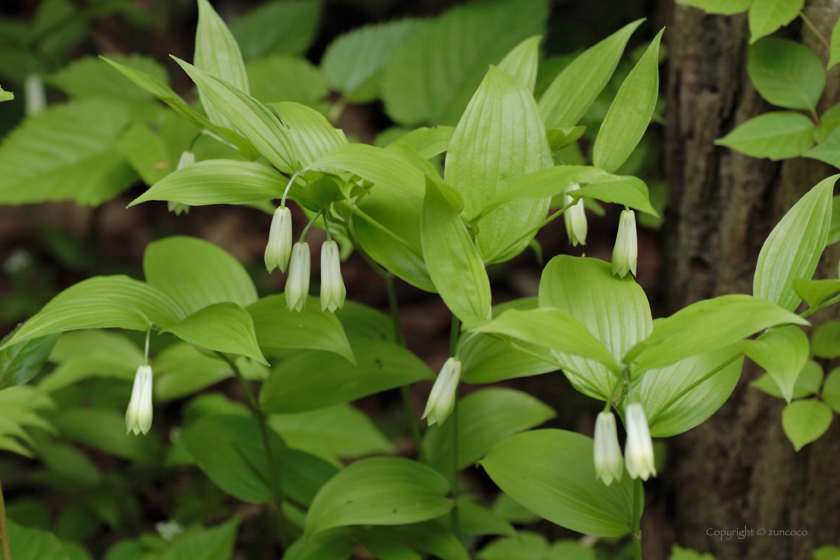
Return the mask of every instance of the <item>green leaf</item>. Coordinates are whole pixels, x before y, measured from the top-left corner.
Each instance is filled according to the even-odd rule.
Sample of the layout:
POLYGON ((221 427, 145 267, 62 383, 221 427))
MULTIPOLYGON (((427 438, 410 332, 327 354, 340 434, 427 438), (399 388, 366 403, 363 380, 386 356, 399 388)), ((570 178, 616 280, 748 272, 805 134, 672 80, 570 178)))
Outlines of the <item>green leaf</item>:
POLYGON ((484 320, 490 315, 491 295, 489 280, 480 255, 456 210, 449 203, 432 181, 427 181, 426 192, 422 213, 421 232, 424 259, 436 288, 452 313, 463 321, 484 320))
MULTIPOLYGON (((825 86, 826 72, 821 60, 809 49, 800 43, 784 39, 766 38, 750 46, 747 69, 752 82, 762 97, 772 104, 787 108, 807 110, 813 112, 825 86)), ((751 19, 758 4, 781 0, 756 0, 750 12, 751 19)), ((792 0, 783 0, 789 4, 792 0)))
POLYGON ((260 153, 281 171, 288 173, 299 170, 298 155, 288 133, 266 106, 235 87, 177 58, 173 57, 198 86, 202 95, 248 139, 260 153))
POLYGON ((798 279, 811 279, 825 246, 828 233, 831 223, 833 186, 840 175, 835 175, 824 180, 814 187, 793 206, 776 226, 768 237, 763 246, 757 262, 753 289, 754 295, 767 299, 790 311, 794 311, 801 301, 793 288, 793 280, 798 279))
POLYGON ((813 399, 807 399, 793 402, 787 405, 782 413, 782 426, 785 433, 797 452, 805 445, 816 440, 828 430, 833 416, 831 408, 823 402, 813 399))
POLYGON ((263 298, 249 306, 247 310, 253 320, 258 343, 265 352, 283 349, 305 349, 322 350, 334 353, 354 363, 354 355, 340 322, 333 313, 321 312, 317 298, 309 297, 305 308, 300 312, 288 310, 284 294, 280 294, 263 298))
POLYGON ((274 414, 269 417, 269 426, 281 435, 288 446, 323 458, 335 464, 342 458, 352 458, 375 454, 393 454, 397 449, 371 421, 364 413, 351 406, 340 405, 292 414, 274 414))
POLYGON ((547 129, 547 133, 550 146, 552 152, 555 153, 565 147, 572 145, 584 134, 586 127, 584 126, 577 126, 573 127, 568 127, 547 129))
MULTIPOLYGON (((124 76, 116 76, 105 60, 92 56, 77 60, 64 67, 60 71, 45 78, 45 83, 58 87, 73 98, 107 98, 136 103, 140 103, 151 100, 152 96, 148 92, 138 88, 124 76)), ((165 68, 153 59, 134 54, 129 56, 110 52, 109 57, 120 64, 147 74, 164 84, 169 81, 165 68)))
POLYGON ((321 0, 287 0, 267 2, 232 23, 231 30, 238 43, 245 58, 252 59, 272 54, 291 54, 300 55, 306 52, 315 37, 321 10, 321 0))
MULTIPOLYGON (((224 22, 215 11, 207 0, 198 0, 199 15, 195 41, 194 63, 195 67, 249 95, 249 85, 243 59, 236 41, 224 22)), ((200 87, 199 94, 205 110, 211 122, 226 128, 232 128, 231 121, 226 118, 224 111, 216 108, 214 100, 200 87)))
POLYGON ((393 120, 404 125, 415 125, 423 123, 452 125, 457 122, 487 70, 488 64, 497 64, 509 51, 526 38, 543 33, 548 14, 547 2, 543 0, 493 0, 479 4, 469 4, 451 9, 438 18, 424 22, 421 27, 404 40, 386 65, 381 85, 386 111, 393 120))
POLYGON ((323 531, 314 535, 308 535, 300 538, 292 544, 283 556, 283 560, 349 560, 353 553, 356 540, 353 530, 345 527, 340 527, 331 530, 323 531))
POLYGON ((650 336, 632 348, 624 357, 624 363, 630 365, 634 378, 650 369, 667 366, 686 358, 731 345, 755 333, 773 326, 791 324, 808 325, 804 319, 763 299, 740 294, 732 294, 697 302, 656 323, 650 336))
POLYGON ((397 155, 390 151, 363 144, 348 144, 339 146, 308 165, 304 171, 317 171, 336 174, 343 173, 350 173, 358 176, 391 193, 404 196, 422 196, 423 190, 423 177, 422 172, 397 155))
POLYGON ((458 354, 462 363, 461 380, 468 383, 491 383, 507 379, 530 376, 556 371, 558 367, 550 351, 546 348, 522 342, 515 346, 507 343, 491 335, 477 334, 467 337, 462 337, 459 343, 458 354))
POLYGON ((766 113, 747 121, 725 136, 715 141, 715 144, 728 147, 754 157, 767 157, 774 160, 786 159, 807 153, 806 151, 813 146, 814 123, 810 118, 798 113, 786 111, 766 113))
POLYGON ((792 286, 796 294, 804 300, 813 309, 818 307, 821 303, 840 292, 840 280, 835 279, 819 280, 793 279, 792 286))
POLYGON ((480 550, 476 556, 480 560, 510 560, 514 558, 518 560, 547 560, 550 549, 546 537, 538 533, 523 531, 513 537, 497 539, 480 550))
POLYGON ((753 0, 678 0, 678 3, 696 7, 710 13, 728 15, 743 12, 749 9, 753 0))
POLYGON ((422 361, 409 351, 393 343, 374 339, 353 339, 352 346, 357 365, 353 366, 336 354, 314 351, 298 352, 281 362, 266 381, 260 392, 261 407, 267 412, 278 413, 302 412, 350 402, 359 398, 423 380, 433 380, 436 376, 422 361))
POLYGON ((749 25, 751 34, 750 43, 754 43, 761 38, 788 24, 795 19, 804 6, 804 0, 753 0, 750 6, 749 17, 749 25))
POLYGON ((230 254, 213 244, 197 238, 181 236, 173 236, 149 244, 146 249, 143 262, 144 273, 148 284, 160 290, 180 304, 186 313, 193 313, 211 304, 226 302, 232 302, 244 307, 258 301, 257 292, 253 283, 242 265, 230 254))
POLYGON ((578 541, 572 540, 562 540, 554 543, 551 550, 548 560, 597 560, 595 549, 578 541))
POLYGON ((330 87, 341 92, 352 103, 366 102, 375 99, 378 93, 375 80, 403 41, 420 26, 420 22, 413 20, 399 20, 382 24, 365 26, 351 31, 332 42, 325 53, 321 63, 326 80, 330 87))
POLYGON ((10 92, 4 91, 1 86, 0 89, 0 102, 9 101, 14 99, 14 94, 10 92))
POLYGON ((644 20, 637 20, 585 51, 563 69, 544 93, 539 103, 539 108, 544 120, 546 128, 551 129, 575 126, 608 83, 616 68, 630 36, 644 20))
POLYGON ((294 102, 281 102, 272 104, 282 123, 287 128, 292 143, 296 146, 300 159, 300 164, 306 166, 316 161, 324 155, 339 146, 347 144, 347 140, 343 131, 332 126, 323 115, 308 107, 294 102))
MULTIPOLYGON (((248 416, 211 414, 202 417, 182 429, 181 438, 190 454, 204 473, 225 492, 245 502, 260 504, 269 503, 272 499, 269 482, 269 473, 263 441, 257 420, 248 416)), ((323 460, 303 452, 288 448, 277 435, 269 430, 268 435, 276 481, 284 495, 304 505, 309 504, 321 486, 335 474, 337 469, 323 460)))
POLYGON ((63 412, 58 416, 51 419, 57 429, 67 438, 87 445, 115 456, 140 462, 148 462, 153 459, 150 452, 154 447, 155 440, 149 436, 141 438, 126 433, 124 413, 102 408, 73 408, 63 412))
POLYGON ((840 321, 830 321, 819 326, 812 335, 812 350, 814 355, 819 357, 832 359, 840 356, 840 321))
MULTIPOLYGON (((173 172, 155 184, 143 194, 132 202, 129 207, 152 200, 163 200, 180 202, 192 206, 216 204, 252 204, 281 197, 288 182, 281 175, 271 168, 263 164, 230 160, 209 160, 193 164, 173 172)), ((295 183, 290 191, 289 198, 297 200, 303 191, 295 183)))
POLYGON ((517 533, 510 523, 503 517, 493 512, 470 501, 464 500, 460 500, 457 505, 459 513, 459 523, 462 534, 479 536, 482 535, 498 535, 513 536, 517 533))
POLYGON ((829 405, 834 411, 840 414, 840 368, 834 368, 825 379, 822 391, 821 396, 825 403, 829 405))
POLYGON ((320 110, 326 107, 321 101, 327 96, 329 92, 325 79, 320 70, 305 59, 287 56, 272 56, 248 62, 246 65, 252 97, 264 103, 271 103, 285 101, 298 102, 320 110))
POLYGON ((3 178, 0 188, 0 204, 20 204, 73 199, 80 204, 98 205, 114 197, 133 183, 136 177, 131 168, 114 149, 118 136, 129 120, 128 110, 120 103, 100 99, 74 102, 49 108, 36 116, 28 119, 5 138, 0 146, 0 174, 3 178))
POLYGON ((215 125, 206 117, 196 112, 177 94, 169 86, 147 73, 118 63, 103 57, 102 58, 138 86, 152 94, 162 101, 196 127, 202 130, 210 131, 240 151, 246 159, 255 160, 259 154, 251 143, 235 132, 229 129, 215 125))
POLYGON ((840 26, 835 23, 832 33, 830 45, 830 59, 827 67, 828 71, 840 61, 840 26))
POLYGON ((628 475, 608 486, 597 479, 593 462, 593 439, 575 433, 559 430, 535 430, 511 436, 494 447, 480 463, 490 477, 503 491, 525 507, 547 520, 572 530, 600 537, 622 536, 631 530, 634 516, 633 501, 633 481, 628 475))
POLYGON ((179 304, 158 290, 142 282, 120 275, 96 277, 83 281, 65 290, 55 297, 37 314, 26 322, 11 339, 5 341, 0 350, 20 341, 65 331, 86 328, 122 328, 132 330, 147 331, 151 323, 164 328, 180 321, 187 315, 179 304))
POLYGON ((388 145, 388 147, 396 147, 400 146, 409 148, 425 159, 429 159, 448 150, 448 147, 455 132, 455 128, 446 126, 436 126, 430 128, 422 127, 407 133, 388 145))
POLYGON ((525 199, 538 199, 557 196, 564 193, 572 183, 587 184, 586 186, 569 194, 577 198, 592 198, 625 205, 653 215, 658 215, 650 204, 647 186, 637 177, 613 175, 595 167, 578 165, 558 165, 525 176, 508 189, 500 193, 483 208, 485 214, 501 205, 514 200, 525 199))
POLYGON ((449 484, 441 474, 427 466, 402 458, 379 457, 360 460, 345 468, 323 486, 314 499, 307 515, 305 529, 308 536, 330 528, 351 525, 400 525, 433 519, 450 511, 455 503, 446 497, 450 490, 449 484))
POLYGON ((539 58, 539 46, 543 36, 538 35, 526 39, 509 52, 499 64, 499 68, 518 79, 526 89, 533 93, 536 81, 539 58))
POLYGON ((50 354, 58 337, 57 334, 27 340, 8 346, 4 345, 6 339, 13 337, 21 327, 19 325, 0 342, 3 348, 0 352, 0 390, 26 383, 39 373, 50 354))
POLYGON ((348 300, 341 309, 336 311, 335 314, 350 337, 379 339, 394 342, 395 338, 394 325, 390 317, 383 312, 360 303, 348 300))
MULTIPOLYGON (((555 411, 535 398, 523 392, 502 388, 487 388, 469 394, 460 401, 458 407, 458 453, 457 468, 461 470, 477 462, 495 445, 510 435, 531 429, 555 417, 555 411)), ((423 442, 426 462, 445 473, 451 472, 453 451, 452 444, 454 437, 447 425, 441 426, 437 425, 429 428, 423 442)))
MULTIPOLYGON (((510 189, 524 176, 551 166, 551 154, 544 128, 532 95, 520 81, 495 67, 491 67, 469 104, 455 131, 448 150, 445 169, 446 180, 464 199, 464 213, 468 216, 477 216, 500 194, 510 189)), ((502 262, 519 254, 528 244, 533 236, 535 227, 544 219, 549 200, 545 198, 540 200, 514 200, 498 209, 491 215, 480 221, 476 238, 480 254, 490 262, 502 262)))
POLYGON ((70 560, 58 538, 52 533, 38 529, 21 526, 9 519, 8 523, 8 534, 3 536, 10 546, 12 558, 19 559, 57 560, 70 560))
POLYGON ((822 546, 814 551, 814 560, 836 560, 840 559, 840 548, 833 546, 822 546))
MULTIPOLYGON (((805 157, 819 160, 835 167, 840 167, 840 128, 836 128, 820 143, 802 154, 805 157)), ((814 129, 815 137, 818 129, 814 129)))
POLYGON ((433 521, 408 525, 385 527, 381 526, 373 527, 360 534, 361 544, 379 560, 420 560, 428 555, 443 560, 469 560, 470 556, 462 543, 449 529, 444 527, 445 521, 450 516, 445 516, 433 521))
POLYGON ((643 291, 630 276, 620 279, 613 276, 610 265, 600 260, 563 256, 558 256, 551 260, 544 270, 540 281, 539 302, 541 308, 556 308, 570 314, 598 341, 598 345, 612 358, 612 362, 584 358, 577 352, 564 349, 555 355, 569 380, 583 393, 600 400, 608 400, 615 382, 615 365, 612 372, 608 369, 610 363, 618 364, 626 352, 645 338, 652 331, 649 303, 643 291))
POLYGON ((639 61, 622 84, 605 117, 595 141, 592 154, 593 165, 612 173, 620 168, 633 151, 646 130, 652 116, 658 98, 659 82, 659 47, 664 28, 656 36, 639 61))
MULTIPOLYGON (((823 378, 823 372, 821 366, 812 360, 807 362, 800 372, 796 380, 793 390, 793 399, 798 399, 819 393, 823 378)), ((781 390, 772 376, 768 373, 763 375, 749 385, 761 390, 770 395, 779 398, 784 398, 781 390)))
POLYGON ((233 302, 224 302, 209 305, 193 313, 177 324, 168 327, 163 331, 171 333, 187 342, 215 351, 246 356, 268 365, 258 345, 252 318, 245 309, 233 302))
POLYGON ((676 545, 673 545, 669 560, 716 560, 711 554, 705 554, 701 555, 693 550, 688 549, 684 549, 676 545))
POLYGON ((168 546, 161 556, 161 560, 229 560, 232 555, 240 518, 237 516, 227 522, 217 526, 195 532, 191 531, 178 538, 168 546))
POLYGON ((647 371, 631 390, 634 400, 643 404, 652 437, 670 437, 684 432, 701 424, 719 409, 732 393, 740 378, 744 359, 733 346, 723 348, 688 358, 666 367, 647 371))
POLYGON ((738 349, 769 373, 781 390, 784 398, 790 403, 793 393, 795 383, 809 356, 809 343, 808 338, 800 328, 795 326, 788 326, 770 330, 754 340, 745 340, 736 344, 738 349))
POLYGON ((233 376, 233 372, 229 365, 221 359, 208 356, 195 348, 191 344, 181 343, 170 346, 157 355, 151 365, 155 374, 154 387, 154 395, 157 400, 166 401, 187 396, 216 383, 222 380, 233 376))
POLYGON ((509 310, 492 320, 472 329, 475 332, 491 333, 515 338, 552 349, 556 352, 589 358, 603 364, 617 373, 619 368, 615 359, 599 340, 595 338, 581 321, 565 310, 553 308, 541 308, 527 311, 509 310))

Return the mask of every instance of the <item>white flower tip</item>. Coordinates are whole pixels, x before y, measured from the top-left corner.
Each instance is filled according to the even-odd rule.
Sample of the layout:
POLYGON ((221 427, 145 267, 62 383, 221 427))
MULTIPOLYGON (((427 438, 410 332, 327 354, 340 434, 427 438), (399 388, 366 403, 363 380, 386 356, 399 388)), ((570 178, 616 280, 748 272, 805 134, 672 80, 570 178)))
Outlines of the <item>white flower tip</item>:
POLYGON ((290 211, 287 207, 283 206, 276 209, 273 216, 269 234, 269 240, 266 249, 264 258, 266 267, 269 273, 278 268, 285 273, 292 250, 292 220, 290 211))
POLYGON ((615 480, 620 480, 623 474, 623 460, 617 436, 615 417, 611 412, 601 412, 596 420, 594 444, 594 462, 596 473, 596 478, 600 478, 608 487, 615 480))
POLYGON ((297 242, 292 249, 291 259, 289 267, 289 272, 286 284, 285 295, 288 309, 300 312, 304 309, 309 292, 310 272, 310 251, 307 242, 297 242))
POLYGON ((656 476, 653 446, 648 423, 642 405, 638 403, 632 403, 627 405, 625 412, 627 435, 627 440, 625 448, 625 462, 627 470, 632 478, 640 478, 646 481, 651 476, 656 476))
POLYGON ((625 210, 621 213, 618 232, 612 258, 612 273, 622 278, 629 272, 636 276, 638 246, 637 242, 637 238, 635 214, 632 210, 625 210))
MULTIPOLYGON (((583 200, 579 198, 578 202, 566 210, 563 215, 566 228, 569 239, 573 246, 581 245, 585 245, 588 228, 583 200)), ((573 183, 567 188, 566 192, 577 190, 581 187, 577 183, 573 183)), ((567 205, 575 201, 572 197, 566 194, 564 200, 567 205)))
POLYGON ((342 308, 346 297, 346 289, 341 275, 340 262, 340 255, 338 246, 335 241, 331 240, 326 242, 322 245, 321 256, 321 308, 322 312, 328 311, 335 312, 336 309, 342 308))
POLYGON ((445 363, 440 372, 431 391, 422 419, 428 418, 429 425, 442 424, 453 411, 456 397, 457 389, 460 378, 462 364, 457 358, 449 358, 445 363))
POLYGON ((192 151, 186 150, 182 152, 182 153, 177 166, 177 170, 183 169, 185 167, 195 164, 195 155, 192 151))
POLYGON ((126 427, 127 433, 133 432, 136 435, 148 433, 152 423, 153 415, 152 395, 153 383, 153 375, 151 367, 147 365, 139 366, 135 375, 134 383, 130 400, 126 413, 126 427))

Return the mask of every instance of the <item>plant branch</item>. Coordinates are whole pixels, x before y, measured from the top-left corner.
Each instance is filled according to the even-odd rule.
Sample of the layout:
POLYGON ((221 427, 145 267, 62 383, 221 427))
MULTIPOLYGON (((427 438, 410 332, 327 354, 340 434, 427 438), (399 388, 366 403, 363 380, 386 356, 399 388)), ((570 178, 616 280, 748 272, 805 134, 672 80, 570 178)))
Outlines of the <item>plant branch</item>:
POLYGON ((832 45, 829 42, 822 34, 805 14, 804 11, 800 11, 799 15, 808 28, 813 32, 824 46, 830 50, 832 45))

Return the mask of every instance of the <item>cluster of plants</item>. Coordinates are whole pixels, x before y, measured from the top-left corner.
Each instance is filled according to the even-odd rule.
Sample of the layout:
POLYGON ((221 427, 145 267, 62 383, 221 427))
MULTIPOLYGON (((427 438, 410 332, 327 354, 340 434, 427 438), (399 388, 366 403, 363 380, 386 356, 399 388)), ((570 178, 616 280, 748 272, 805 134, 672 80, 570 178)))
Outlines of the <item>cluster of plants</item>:
MULTIPOLYGON (((658 225, 666 196, 638 176, 646 148, 643 139, 658 102, 661 29, 631 62, 620 62, 637 20, 575 56, 541 60, 540 45, 549 11, 546 0, 495 0, 452 8, 438 17, 366 26, 336 39, 317 68, 301 56, 312 41, 320 4, 310 1, 270 2, 228 26, 206 0, 200 0, 193 63, 172 57, 198 89, 192 104, 172 89, 162 64, 138 55, 90 57, 56 69, 30 68, 19 74, 31 115, 0 144, 0 202, 12 205, 65 199, 98 206, 141 180, 150 186, 130 204, 165 202, 176 215, 204 205, 239 205, 273 216, 265 234, 267 271, 287 274, 284 292, 261 297, 249 273, 232 255, 202 239, 176 235, 154 241, 145 249, 142 280, 125 275, 95 276, 68 287, 5 338, 0 348, 0 448, 28 459, 25 477, 15 461, 2 462, 2 485, 48 487, 62 506, 57 518, 38 500, 17 499, 0 510, 0 558, 92 559, 84 544, 106 527, 121 538, 100 552, 106 560, 224 559, 235 555, 346 560, 361 548, 378 560, 436 557, 446 560, 642 558, 643 483, 665 468, 651 438, 673 437, 701 424, 723 405, 740 379, 745 356, 768 371, 755 385, 787 399, 782 424, 797 450, 823 434, 840 406, 840 373, 824 374, 812 357, 837 357, 837 322, 824 325, 808 339, 808 317, 840 300, 840 280, 812 280, 818 260, 837 232, 833 224, 833 176, 816 185, 790 210, 766 240, 757 263, 753 293, 706 299, 654 322, 647 296, 636 282, 637 223, 658 225), (571 245, 587 243, 587 209, 596 212, 613 203, 621 210, 611 262, 562 254, 547 260, 536 297, 495 302, 487 269, 536 247, 535 234, 562 215, 571 245), (395 289, 398 280, 439 296, 453 316, 447 359, 438 374, 406 347, 395 289), (561 372, 576 390, 601 404, 593 438, 564 429, 536 429, 557 413, 528 392, 481 386, 461 398, 459 387, 561 372), (413 449, 398 455, 392 438, 351 402, 389 390, 400 390, 413 449), (359 253, 388 286, 390 314, 348 300, 340 268, 351 253, 359 253), (334 125, 345 106, 379 99, 395 124, 370 145, 355 142, 334 125), (477 465, 499 489, 493 503, 466 490, 462 474, 477 465), (589 537, 550 542, 533 528, 540 518, 589 537), (434 380, 422 417, 413 407, 410 385, 434 380), (69 101, 45 107, 44 83, 65 93, 69 101), (211 388, 227 378, 238 382, 240 399, 211 388), (306 240, 312 227, 323 230, 327 240, 313 248, 306 240), (312 250, 320 252, 320 282, 312 278, 312 250), (142 512, 161 507, 153 532, 142 512), (295 243, 293 220, 307 224, 295 243)), ((762 38, 750 60, 753 79, 787 56, 788 47, 762 38)), ((36 24, 4 29, 3 44, 32 55, 42 48, 36 24)), ((761 93, 785 108, 810 109, 792 102, 777 80, 761 93)), ((87 16, 123 7, 121 3, 91 3, 87 16)), ((736 142, 739 129, 720 141, 748 153, 754 148, 736 142)), ((709 558, 675 546, 674 560, 709 558)), ((776 30, 766 22, 752 29, 758 35, 776 30)), ((778 71, 804 72, 798 62, 778 71)), ((840 553, 826 546, 820 560, 840 553)), ((49 0, 44 12, 65 4, 49 0)), ((757 0, 749 17, 760 20, 757 0)))

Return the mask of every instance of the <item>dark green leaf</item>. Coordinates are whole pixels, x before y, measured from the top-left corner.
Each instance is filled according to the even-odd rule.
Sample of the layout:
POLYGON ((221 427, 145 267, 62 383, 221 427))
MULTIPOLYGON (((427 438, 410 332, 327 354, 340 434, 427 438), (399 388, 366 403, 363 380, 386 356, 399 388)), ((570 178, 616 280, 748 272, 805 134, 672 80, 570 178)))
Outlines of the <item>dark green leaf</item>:
POLYGON ((267 2, 235 21, 231 26, 231 30, 247 60, 271 54, 304 54, 314 39, 320 17, 321 0, 286 0, 267 2))
POLYGON ((240 519, 236 517, 226 523, 210 528, 194 532, 189 532, 176 540, 168 546, 162 555, 160 560, 228 560, 232 557, 238 527, 240 519))
POLYGON ((24 560, 28 559, 47 560, 70 560, 59 540, 55 535, 49 532, 33 528, 23 527, 12 521, 8 521, 8 534, 2 536, 10 545, 12 558, 24 560))
MULTIPOLYGON (((96 57, 87 57, 75 61, 45 79, 46 83, 58 87, 73 98, 106 98, 122 100, 135 103, 147 101, 153 99, 149 93, 137 87, 124 76, 115 75, 113 71, 105 61, 96 57)), ((127 56, 112 52, 109 57, 120 64, 146 73, 162 83, 168 83, 168 77, 165 68, 153 59, 137 55, 127 56)))
POLYGON ((825 381, 822 391, 821 396, 825 403, 829 405, 834 411, 840 414, 840 368, 835 368, 830 372, 825 381))
POLYGON ((328 107, 322 101, 329 92, 325 79, 320 70, 305 59, 287 56, 272 56, 248 62, 246 65, 252 97, 264 103, 271 103, 285 101, 298 102, 322 111, 328 107))
POLYGON ((832 359, 840 356, 840 321, 830 321, 820 325, 812 335, 812 350, 814 355, 819 357, 832 359))
MULTIPOLYGON (((3 347, 0 351, 0 390, 26 383, 38 374, 49 356, 58 337, 56 334, 22 341, 13 345, 3 347)), ((5 340, 15 335, 21 327, 17 327, 0 342, 0 347, 4 344, 5 340)))

